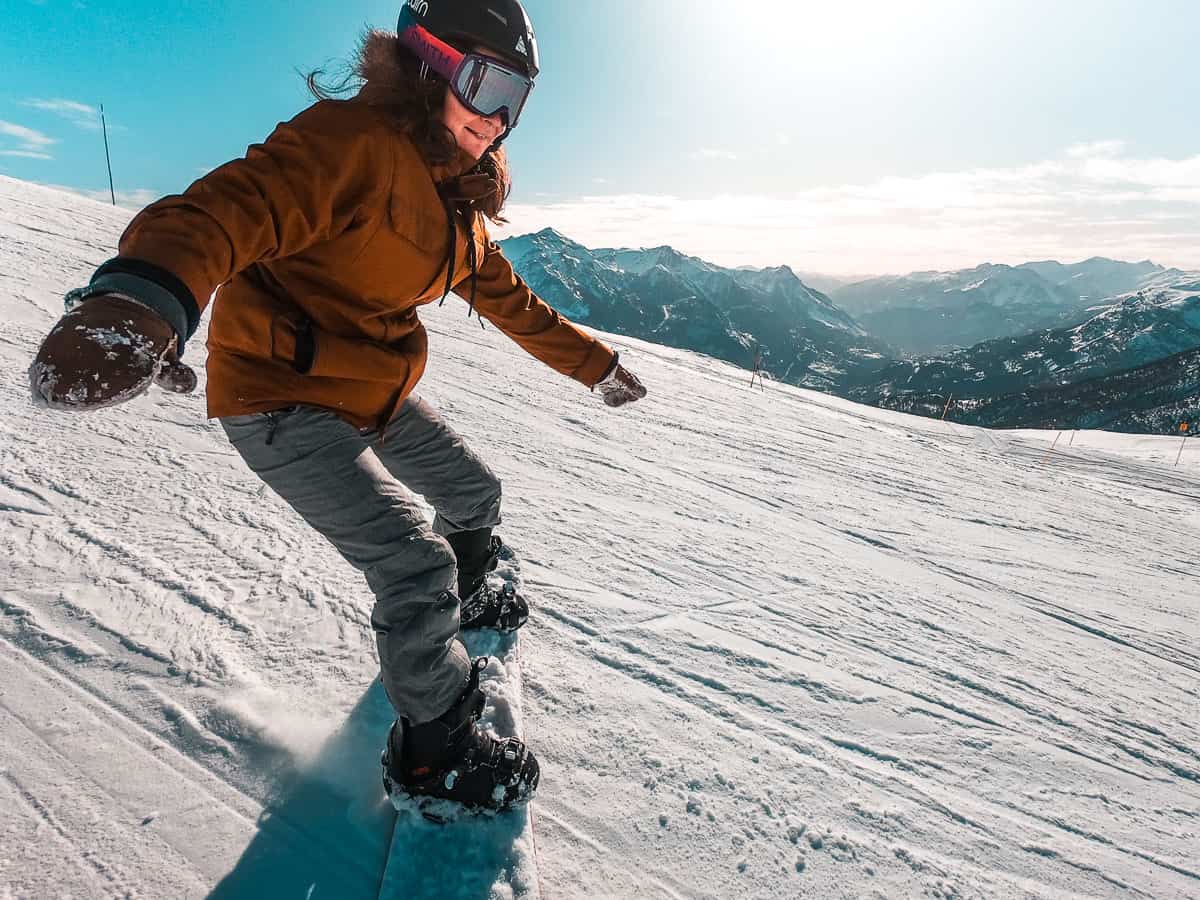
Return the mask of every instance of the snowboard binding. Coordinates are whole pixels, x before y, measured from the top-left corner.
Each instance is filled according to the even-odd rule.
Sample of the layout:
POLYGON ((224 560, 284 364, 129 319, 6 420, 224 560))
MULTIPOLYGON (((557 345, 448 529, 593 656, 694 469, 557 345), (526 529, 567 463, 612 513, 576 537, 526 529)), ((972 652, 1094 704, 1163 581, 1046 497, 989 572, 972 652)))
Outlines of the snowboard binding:
POLYGON ((484 580, 475 592, 461 601, 460 631, 491 628, 504 633, 514 632, 523 626, 529 617, 529 607, 524 598, 517 594, 512 584, 505 583, 498 591, 484 580))
POLYGON ((516 590, 512 584, 507 583, 498 589, 488 583, 487 575, 496 569, 500 558, 512 555, 499 536, 493 535, 490 527, 473 531, 453 533, 447 537, 458 562, 458 588, 461 605, 460 612, 460 630, 465 631, 489 628, 505 633, 514 632, 524 625, 529 616, 528 603, 516 590))
POLYGON ((478 725, 486 700, 479 686, 479 673, 487 666, 488 658, 480 657, 473 664, 466 688, 456 703, 439 718, 416 726, 401 718, 392 726, 382 758, 384 791, 394 800, 409 798, 426 819, 442 824, 453 817, 453 808, 435 801, 452 801, 471 811, 503 812, 527 803, 535 792, 541 775, 537 760, 517 737, 496 738, 478 725))

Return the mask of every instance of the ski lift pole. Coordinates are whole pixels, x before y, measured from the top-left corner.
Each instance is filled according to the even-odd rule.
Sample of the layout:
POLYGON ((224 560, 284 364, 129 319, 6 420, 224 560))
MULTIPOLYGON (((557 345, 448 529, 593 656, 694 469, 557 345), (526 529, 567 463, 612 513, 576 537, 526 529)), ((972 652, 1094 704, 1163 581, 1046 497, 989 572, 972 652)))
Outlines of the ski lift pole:
POLYGON ((115 191, 112 173, 111 161, 107 136, 107 131, 103 105, 101 104, 100 109, 107 167, 110 184, 110 193, 112 205, 116 206, 115 197, 115 191))
POLYGON ((950 424, 947 420, 948 411, 955 395, 951 394, 946 402, 939 420, 945 427, 948 433, 953 434, 953 430, 950 426, 950 424))
POLYGON ((763 364, 763 355, 761 349, 756 349, 753 366, 754 366, 750 382, 750 387, 752 390, 756 377, 759 381, 761 391, 765 392, 765 388, 763 364))

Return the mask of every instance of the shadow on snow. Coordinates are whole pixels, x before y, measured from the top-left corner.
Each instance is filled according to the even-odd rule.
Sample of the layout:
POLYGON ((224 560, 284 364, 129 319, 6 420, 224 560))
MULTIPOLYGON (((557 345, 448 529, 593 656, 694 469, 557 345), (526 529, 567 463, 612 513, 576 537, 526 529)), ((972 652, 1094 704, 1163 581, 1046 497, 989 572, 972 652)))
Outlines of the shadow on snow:
POLYGON ((360 900, 421 900, 482 900, 491 896, 497 882, 512 882, 518 862, 516 843, 526 825, 525 811, 496 817, 468 817, 440 826, 406 812, 399 820, 402 827, 384 884, 395 816, 380 783, 379 752, 394 715, 379 680, 375 680, 338 731, 322 748, 316 759, 302 768, 281 769, 259 820, 259 830, 235 866, 210 893, 207 900, 259 900, 281 896, 301 900, 360 900))
POLYGON ((325 743, 316 759, 299 769, 290 766, 275 773, 277 781, 263 807, 258 831, 235 866, 210 893, 208 900, 259 900, 272 896, 306 900, 376 898, 388 852, 394 815, 380 783, 379 753, 393 714, 381 684, 376 680, 355 706, 344 725, 325 743))

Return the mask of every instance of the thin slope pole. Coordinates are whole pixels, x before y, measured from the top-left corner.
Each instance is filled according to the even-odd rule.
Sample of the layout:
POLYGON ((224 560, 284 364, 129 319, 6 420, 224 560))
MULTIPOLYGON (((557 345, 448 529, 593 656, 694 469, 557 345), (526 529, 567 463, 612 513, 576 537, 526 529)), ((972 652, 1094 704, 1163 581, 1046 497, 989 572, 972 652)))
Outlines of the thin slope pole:
POLYGON ((1062 436, 1063 432, 1059 431, 1051 447, 1042 458, 1043 463, 1053 453, 1056 448, 1058 443, 1062 436))
POLYGON ((107 167, 110 184, 110 193, 112 201, 112 205, 116 206, 115 197, 115 190, 113 180, 106 125, 103 106, 101 103, 100 109, 107 167))

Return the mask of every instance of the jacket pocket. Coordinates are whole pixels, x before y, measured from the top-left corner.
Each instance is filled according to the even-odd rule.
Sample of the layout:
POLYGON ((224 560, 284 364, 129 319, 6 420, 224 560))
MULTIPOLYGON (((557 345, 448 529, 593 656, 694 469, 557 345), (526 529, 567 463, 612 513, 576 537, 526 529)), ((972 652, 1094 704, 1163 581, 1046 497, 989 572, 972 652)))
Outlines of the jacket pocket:
MULTIPOLYGON (((312 348, 310 365, 300 373, 306 376, 383 383, 399 388, 414 381, 413 374, 423 371, 428 338, 420 323, 402 339, 386 345, 372 341, 344 337, 322 329, 309 321, 297 321, 291 317, 280 314, 272 320, 272 356, 287 363, 298 372, 297 359, 298 337, 311 336, 312 348)), ((300 353, 308 359, 306 350, 301 346, 300 353)))

